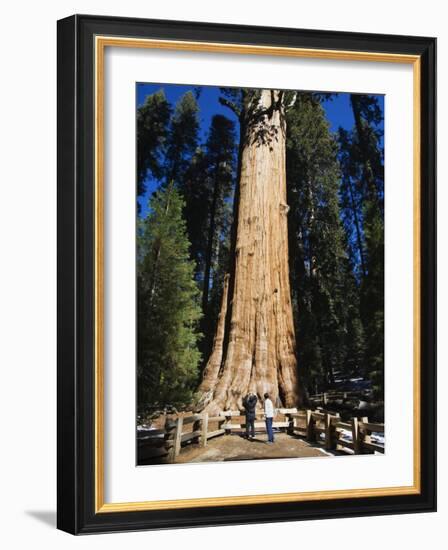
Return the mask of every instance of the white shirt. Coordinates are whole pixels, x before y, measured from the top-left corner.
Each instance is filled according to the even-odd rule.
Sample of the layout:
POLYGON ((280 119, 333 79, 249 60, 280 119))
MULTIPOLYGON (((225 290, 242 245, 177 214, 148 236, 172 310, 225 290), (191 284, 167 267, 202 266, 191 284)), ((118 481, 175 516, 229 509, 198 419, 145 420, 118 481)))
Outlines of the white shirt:
POLYGON ((265 400, 264 404, 264 408, 265 416, 268 418, 273 418, 274 416, 274 409, 272 401, 269 398, 265 400))

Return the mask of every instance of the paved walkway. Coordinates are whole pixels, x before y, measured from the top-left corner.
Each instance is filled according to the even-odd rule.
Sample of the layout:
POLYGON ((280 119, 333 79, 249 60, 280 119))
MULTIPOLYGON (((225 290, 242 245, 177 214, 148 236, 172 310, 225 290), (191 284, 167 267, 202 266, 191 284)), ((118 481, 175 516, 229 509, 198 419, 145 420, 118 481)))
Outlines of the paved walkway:
POLYGON ((324 450, 319 445, 311 445, 302 439, 282 433, 276 433, 274 444, 267 444, 266 434, 257 434, 254 440, 249 441, 237 434, 220 436, 209 440, 205 448, 198 445, 192 445, 182 448, 182 450, 175 463, 201 462, 234 461, 260 459, 311 457, 322 457, 340 453, 331 453, 324 450))

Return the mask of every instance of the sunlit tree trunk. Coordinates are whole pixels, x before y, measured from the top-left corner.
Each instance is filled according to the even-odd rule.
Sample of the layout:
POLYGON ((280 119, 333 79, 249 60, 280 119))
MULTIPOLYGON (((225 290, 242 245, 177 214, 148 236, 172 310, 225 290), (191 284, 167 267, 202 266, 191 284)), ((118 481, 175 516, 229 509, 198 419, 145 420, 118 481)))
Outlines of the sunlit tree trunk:
POLYGON ((223 358, 224 340, 228 298, 229 276, 227 273, 224 278, 224 286, 220 313, 218 317, 216 333, 214 339, 212 352, 205 368, 203 376, 203 380, 201 386, 201 391, 205 399, 210 399, 213 395, 214 390, 217 382, 223 358))
POLYGON ((279 402, 288 407, 300 405, 302 391, 298 383, 295 339, 289 278, 287 216, 289 208, 286 202, 285 144, 285 110, 283 92, 263 90, 246 99, 241 119, 243 140, 240 146, 240 168, 233 269, 229 280, 228 299, 223 301, 217 337, 199 391, 199 407, 212 411, 241 408, 243 396, 252 390, 261 398, 267 391, 275 403, 279 402), (222 318, 226 318, 225 334, 221 336, 222 318), (217 361, 220 356, 221 360, 217 370, 217 361))

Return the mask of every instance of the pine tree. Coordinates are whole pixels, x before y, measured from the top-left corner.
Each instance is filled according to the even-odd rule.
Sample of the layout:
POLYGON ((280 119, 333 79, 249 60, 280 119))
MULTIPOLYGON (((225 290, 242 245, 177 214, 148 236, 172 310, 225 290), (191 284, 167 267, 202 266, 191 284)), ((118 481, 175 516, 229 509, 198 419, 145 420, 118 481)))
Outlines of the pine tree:
POLYGON ((207 140, 203 146, 197 148, 191 159, 182 184, 182 192, 186 199, 184 214, 187 221, 187 227, 191 245, 192 257, 196 260, 198 279, 201 283, 207 279, 208 284, 203 284, 203 303, 205 307, 208 302, 208 291, 212 285, 213 274, 219 249, 219 242, 232 223, 229 213, 229 205, 232 199, 235 171, 235 154, 237 146, 235 139, 234 123, 222 115, 215 115, 212 120, 207 140))
POLYGON ((384 170, 381 151, 379 144, 381 133, 376 126, 381 115, 376 98, 369 96, 363 96, 351 95, 356 124, 357 141, 364 182, 364 226, 367 254, 367 274, 363 282, 361 308, 367 337, 367 357, 369 374, 372 381, 376 399, 383 399, 384 387, 384 170))
POLYGON ((204 337, 200 345, 204 358, 209 355, 221 300, 224 274, 228 267, 228 251, 232 212, 231 205, 234 184, 236 148, 234 123, 223 115, 213 115, 206 143, 197 149, 192 157, 183 179, 182 192, 186 199, 184 211, 189 239, 191 243, 191 256, 196 265, 195 276, 202 293, 201 299, 203 315, 201 326, 204 337))
POLYGON ((144 131, 146 127, 139 133, 138 154, 140 161, 139 166, 144 165, 146 172, 140 169, 139 173, 150 174, 166 187, 172 182, 180 193, 184 202, 183 213, 190 245, 190 255, 195 263, 195 278, 202 293, 202 302, 203 315, 201 327, 205 335, 199 345, 201 352, 209 354, 221 299, 224 274, 227 268, 231 212, 230 199, 233 191, 236 149, 234 123, 222 115, 215 115, 212 120, 207 141, 203 146, 199 146, 199 108, 197 103, 198 93, 190 91, 181 96, 172 113, 170 107, 163 111, 164 129, 163 140, 156 141, 161 125, 157 126, 153 108, 159 104, 163 109, 163 90, 149 97, 139 111, 140 127, 145 123, 155 123, 155 132, 152 143, 144 131), (169 121, 165 116, 168 111, 169 121))
POLYGON ((339 153, 338 155, 341 168, 341 187, 340 191, 342 220, 347 234, 349 248, 357 280, 361 281, 365 278, 367 273, 366 260, 366 252, 364 228, 363 203, 364 198, 359 179, 357 177, 358 171, 358 167, 352 141, 354 134, 340 127, 338 131, 339 153))
POLYGON ((351 132, 339 130, 339 138, 341 149, 341 164, 343 171, 343 199, 349 227, 350 222, 354 228, 360 267, 360 306, 362 322, 366 336, 366 352, 364 374, 371 378, 376 399, 382 399, 384 390, 384 203, 384 168, 380 141, 383 135, 379 124, 382 119, 382 113, 376 97, 365 95, 351 94, 351 103, 356 124, 351 132))
POLYGON ((288 112, 287 159, 288 201, 291 208, 289 223, 291 282, 298 342, 299 361, 303 368, 309 391, 313 393, 318 389, 328 387, 340 372, 355 370, 363 357, 364 342, 359 316, 359 295, 347 251, 347 240, 341 220, 339 197, 340 170, 337 158, 337 142, 331 133, 318 97, 312 94, 300 94, 293 109, 288 112))
POLYGON ((189 403, 197 381, 200 356, 198 349, 198 325, 200 317, 199 293, 193 277, 194 267, 193 263, 189 258, 189 245, 186 233, 185 223, 182 217, 183 201, 172 183, 155 193, 150 202, 148 216, 140 222, 138 237, 138 384, 139 404, 178 404, 189 403))
POLYGON ((203 291, 203 308, 205 312, 209 304, 209 293, 213 273, 217 266, 217 261, 219 257, 219 244, 226 238, 225 233, 230 224, 229 208, 226 207, 226 201, 231 197, 233 184, 235 157, 235 140, 234 123, 222 115, 215 115, 212 120, 209 136, 206 145, 207 177, 209 184, 209 208, 207 233, 207 245, 206 249, 203 291))
POLYGON ((138 142, 137 153, 137 191, 138 197, 142 197, 146 191, 145 181, 149 174, 156 179, 162 178, 162 156, 168 133, 168 125, 171 114, 171 108, 166 98, 163 89, 156 92, 147 96, 144 102, 137 110, 137 138, 138 142))
MULTIPOLYGON (((187 91, 177 102, 171 119, 166 147, 164 172, 165 180, 165 184, 169 185, 172 181, 179 190, 184 191, 183 188, 184 177, 190 162, 198 146, 199 132, 199 108, 195 96, 191 91, 187 91)), ((182 192, 186 201, 187 199, 185 192, 182 192)))
POLYGON ((184 210, 183 215, 186 222, 187 233, 191 245, 190 250, 191 259, 195 261, 195 278, 198 283, 198 287, 202 289, 202 284, 204 277, 207 234, 207 223, 210 194, 209 185, 207 177, 207 171, 208 163, 203 146, 197 148, 190 161, 183 178, 181 192, 184 199, 184 210))

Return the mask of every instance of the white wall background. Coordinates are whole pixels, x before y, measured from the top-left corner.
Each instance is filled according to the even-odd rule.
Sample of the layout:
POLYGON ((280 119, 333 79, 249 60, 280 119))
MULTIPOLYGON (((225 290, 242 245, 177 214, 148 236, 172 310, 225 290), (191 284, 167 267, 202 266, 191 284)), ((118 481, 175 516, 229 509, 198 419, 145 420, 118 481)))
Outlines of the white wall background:
MULTIPOLYGON (((56 389, 56 20, 74 13, 80 13, 325 29, 400 34, 438 36, 439 121, 447 121, 448 73, 448 35, 444 3, 437 0, 403 1, 377 0, 368 4, 354 0, 321 0, 317 2, 249 0, 227 0, 223 3, 204 0, 155 2, 104 0, 44 2, 17 1, 3 5, 0 39, 1 72, 0 97, 0 255, 2 262, 0 272, 0 523, 0 541, 7 548, 24 548, 28 545, 52 548, 89 548, 107 546, 112 549, 127 545, 172 548, 179 544, 183 549, 230 548, 235 546, 304 548, 332 541, 332 548, 352 546, 373 549, 382 544, 414 550, 446 539, 446 521, 448 517, 447 470, 444 466, 448 452, 447 439, 439 428, 439 513, 382 517, 122 534, 75 538, 55 530, 56 389)), ((448 277, 448 264, 443 236, 448 233, 448 216, 442 214, 448 206, 447 171, 444 156, 440 155, 439 172, 439 353, 439 389, 448 387, 446 321, 443 314, 448 304, 445 282, 448 277)), ((448 150, 447 127, 440 124, 439 152, 448 150)), ((448 421, 448 409, 440 398, 439 427, 448 421)))

